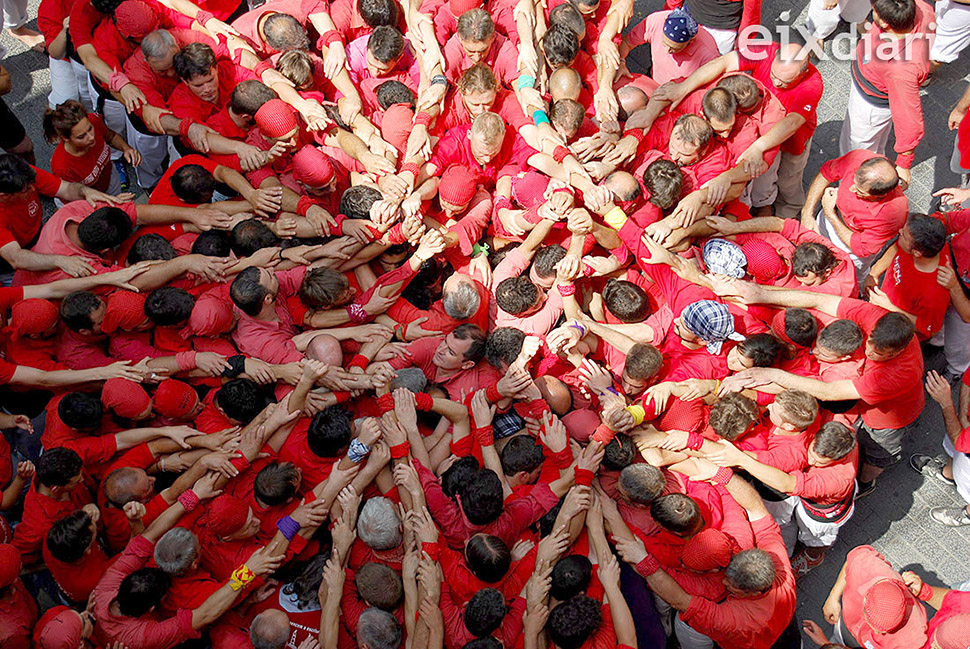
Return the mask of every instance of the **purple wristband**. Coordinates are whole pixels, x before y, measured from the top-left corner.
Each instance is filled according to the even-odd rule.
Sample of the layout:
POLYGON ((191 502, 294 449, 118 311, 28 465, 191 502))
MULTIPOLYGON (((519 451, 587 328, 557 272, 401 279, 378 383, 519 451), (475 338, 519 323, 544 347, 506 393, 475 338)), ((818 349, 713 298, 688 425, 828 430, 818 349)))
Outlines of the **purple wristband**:
POLYGON ((302 526, 291 517, 287 515, 279 519, 277 523, 277 528, 284 536, 288 541, 293 539, 293 538, 299 531, 302 526))

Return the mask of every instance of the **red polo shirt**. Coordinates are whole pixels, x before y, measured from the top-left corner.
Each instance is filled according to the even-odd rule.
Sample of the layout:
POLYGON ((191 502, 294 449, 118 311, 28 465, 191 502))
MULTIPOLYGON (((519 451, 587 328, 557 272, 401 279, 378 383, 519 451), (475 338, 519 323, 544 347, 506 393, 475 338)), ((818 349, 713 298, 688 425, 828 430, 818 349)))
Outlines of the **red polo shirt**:
POLYGON ((822 165, 820 172, 829 183, 839 182, 836 204, 836 208, 846 224, 853 232, 850 242, 850 247, 853 253, 860 257, 866 257, 877 253, 887 241, 896 235, 904 224, 909 212, 908 201, 901 188, 897 187, 886 195, 872 200, 862 200, 851 189, 854 183, 853 178, 859 166, 864 162, 879 155, 867 150, 854 150, 838 158, 828 161, 822 165))
POLYGON ((776 568, 775 582, 769 591, 760 597, 736 598, 729 595, 724 601, 718 602, 693 596, 687 610, 681 614, 682 619, 694 629, 708 636, 722 647, 749 647, 753 649, 769 649, 791 621, 795 608, 795 584, 787 554, 778 526, 770 516, 765 516, 751 523, 757 546, 771 554, 776 568))
POLYGON ((741 71, 748 72, 775 96, 781 102, 788 114, 797 114, 805 117, 805 123, 787 140, 781 146, 781 150, 792 155, 800 155, 817 128, 817 110, 823 91, 823 81, 821 75, 813 64, 809 64, 805 75, 794 86, 787 88, 779 88, 774 85, 770 74, 771 64, 781 46, 777 43, 748 45, 737 51, 741 71), (756 57, 756 53, 763 56, 756 57))
MULTIPOLYGON (((861 375, 852 381, 862 400, 861 415, 864 422, 873 429, 901 428, 916 420, 926 403, 922 382, 924 366, 918 339, 915 335, 902 353, 888 361, 873 361, 865 357, 861 375)), ((860 300, 843 298, 838 308, 837 317, 855 320, 866 335, 870 334, 880 318, 889 311, 860 300)))
POLYGON ((484 166, 480 165, 472 154, 470 143, 471 124, 451 129, 438 143, 429 161, 435 168, 433 175, 440 176, 452 164, 464 165, 477 172, 479 184, 485 185, 486 189, 493 190, 496 180, 501 177, 515 174, 527 167, 529 158, 538 152, 524 141, 513 129, 507 128, 501 151, 494 159, 484 166))
POLYGON ((15 240, 21 247, 28 247, 37 236, 42 224, 43 209, 38 195, 54 197, 61 186, 61 179, 46 171, 32 166, 37 178, 34 185, 22 193, 0 195, 0 248, 15 240))

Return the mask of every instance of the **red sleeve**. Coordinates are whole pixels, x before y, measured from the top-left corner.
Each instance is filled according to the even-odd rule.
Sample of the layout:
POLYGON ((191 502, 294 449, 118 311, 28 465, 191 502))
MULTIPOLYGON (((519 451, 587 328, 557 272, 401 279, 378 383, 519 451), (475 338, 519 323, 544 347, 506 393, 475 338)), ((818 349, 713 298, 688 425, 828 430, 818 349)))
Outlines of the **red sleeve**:
POLYGON ((44 36, 45 41, 45 45, 49 47, 53 40, 59 35, 63 28, 63 20, 67 14, 65 8, 59 0, 43 0, 38 7, 37 22, 38 28, 44 36))
POLYGON ((443 580, 441 586, 440 606, 444 621, 445 642, 446 646, 454 646, 461 647, 475 638, 465 627, 463 616, 463 610, 456 606, 452 599, 451 590, 448 584, 448 580, 443 580))
POLYGON ((753 26, 760 25, 761 21, 761 0, 743 0, 743 11, 741 21, 738 30, 739 34, 747 28, 753 26))
POLYGON ((77 0, 72 7, 70 14, 70 36, 75 49, 92 44, 93 35, 96 27, 105 16, 93 7, 89 0, 77 0))
POLYGON ((18 366, 4 361, 0 360, 0 384, 7 384, 11 383, 15 372, 18 366))
POLYGON ((842 179, 850 169, 854 169, 855 163, 859 157, 856 151, 853 151, 834 159, 827 161, 821 166, 820 173, 825 179, 831 183, 836 182, 842 179))
POLYGON ((349 633, 356 637, 358 623, 362 614, 367 607, 358 595, 355 582, 355 572, 347 567, 341 599, 341 612, 344 625, 349 633))
POLYGON ((842 298, 837 309, 837 317, 848 319, 855 321, 866 334, 872 331, 879 319, 889 312, 888 311, 875 305, 857 299, 847 298, 842 298))
POLYGON ((405 263, 398 267, 381 275, 369 289, 355 299, 355 303, 362 306, 366 304, 377 290, 383 287, 391 286, 397 283, 401 282, 402 286, 397 292, 403 291, 414 277, 416 274, 411 265, 407 260, 405 263))
MULTIPOLYGON (((439 479, 416 459, 413 462, 424 489, 429 510, 449 545, 453 547, 463 547, 467 536, 462 513, 456 503, 443 493, 439 479)), ((442 601, 448 599, 442 595, 442 601)))
POLYGON ((897 154, 896 165, 907 169, 911 167, 915 157, 913 153, 903 153, 914 151, 924 136, 924 126, 920 93, 921 84, 911 65, 897 66, 893 74, 888 75, 887 86, 890 107, 893 117, 895 140, 894 150, 897 154))
POLYGON ((85 437, 71 440, 62 445, 76 452, 80 457, 85 466, 107 463, 117 452, 117 443, 114 435, 105 435, 85 437))
POLYGON ((16 303, 24 300, 24 287, 0 287, 0 312, 6 314, 11 308, 16 303))
POLYGON ((32 166, 36 175, 35 185, 39 194, 50 197, 54 197, 59 189, 62 181, 61 179, 51 173, 39 168, 32 166))

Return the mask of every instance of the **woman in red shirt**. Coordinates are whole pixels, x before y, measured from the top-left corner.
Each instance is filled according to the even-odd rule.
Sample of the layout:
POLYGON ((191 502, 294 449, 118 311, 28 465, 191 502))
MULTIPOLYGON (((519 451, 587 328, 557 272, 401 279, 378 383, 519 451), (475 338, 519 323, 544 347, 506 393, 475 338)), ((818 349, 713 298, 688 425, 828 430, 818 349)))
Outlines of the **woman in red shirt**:
POLYGON ((48 109, 45 113, 43 123, 45 138, 56 147, 51 159, 51 170, 65 180, 77 182, 100 191, 116 194, 122 189, 118 167, 111 164, 109 146, 123 152, 124 158, 134 167, 138 167, 142 160, 140 153, 129 145, 122 136, 106 127, 101 117, 90 113, 77 101, 68 100, 53 110, 48 109))

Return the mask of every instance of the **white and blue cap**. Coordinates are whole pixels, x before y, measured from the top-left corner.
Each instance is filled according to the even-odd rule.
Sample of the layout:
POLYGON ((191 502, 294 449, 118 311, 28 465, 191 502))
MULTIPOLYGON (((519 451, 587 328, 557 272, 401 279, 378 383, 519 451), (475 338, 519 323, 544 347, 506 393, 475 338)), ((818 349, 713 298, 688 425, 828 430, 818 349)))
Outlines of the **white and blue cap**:
POLYGON ((738 279, 743 278, 746 272, 747 259, 741 247, 735 243, 724 239, 714 238, 707 241, 703 248, 703 260, 708 272, 738 279))

